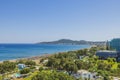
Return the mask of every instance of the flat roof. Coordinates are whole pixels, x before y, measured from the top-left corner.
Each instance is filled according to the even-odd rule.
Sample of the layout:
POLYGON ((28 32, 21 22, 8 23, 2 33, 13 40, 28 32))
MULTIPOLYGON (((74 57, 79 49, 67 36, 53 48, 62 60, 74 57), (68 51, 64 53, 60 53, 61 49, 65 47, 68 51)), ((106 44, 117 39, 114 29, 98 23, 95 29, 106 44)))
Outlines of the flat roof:
POLYGON ((105 50, 100 50, 96 52, 109 52, 116 53, 117 51, 105 50))

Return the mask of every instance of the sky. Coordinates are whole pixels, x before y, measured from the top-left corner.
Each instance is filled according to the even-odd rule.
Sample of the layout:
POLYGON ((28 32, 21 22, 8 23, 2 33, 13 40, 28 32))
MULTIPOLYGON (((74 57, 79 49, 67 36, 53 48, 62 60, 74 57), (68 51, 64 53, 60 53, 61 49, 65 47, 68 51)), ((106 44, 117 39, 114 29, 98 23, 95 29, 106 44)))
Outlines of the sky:
POLYGON ((120 0, 0 0, 0 43, 33 43, 45 41, 52 41, 60 39, 66 39, 79 40, 98 41, 102 41, 109 40, 113 38, 119 38, 120 36, 120 0))

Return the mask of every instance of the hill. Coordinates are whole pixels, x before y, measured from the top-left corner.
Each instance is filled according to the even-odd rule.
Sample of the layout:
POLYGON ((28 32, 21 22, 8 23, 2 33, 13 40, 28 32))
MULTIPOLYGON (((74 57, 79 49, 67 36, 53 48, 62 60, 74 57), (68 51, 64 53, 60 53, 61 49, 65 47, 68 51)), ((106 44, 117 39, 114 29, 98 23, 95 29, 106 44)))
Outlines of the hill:
POLYGON ((36 44, 64 44, 77 45, 97 45, 101 46, 102 45, 106 45, 106 42, 104 41, 89 41, 81 40, 79 41, 67 39, 60 39, 60 40, 48 42, 40 42, 36 44))

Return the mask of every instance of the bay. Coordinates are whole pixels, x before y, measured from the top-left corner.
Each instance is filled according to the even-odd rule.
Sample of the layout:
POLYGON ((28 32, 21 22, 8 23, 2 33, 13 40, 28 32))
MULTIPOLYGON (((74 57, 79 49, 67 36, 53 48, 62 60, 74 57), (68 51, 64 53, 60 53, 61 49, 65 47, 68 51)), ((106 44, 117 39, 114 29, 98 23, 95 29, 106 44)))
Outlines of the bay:
POLYGON ((15 59, 21 58, 25 58, 35 56, 40 56, 46 54, 51 54, 61 52, 63 52, 77 50, 81 49, 88 48, 91 46, 89 45, 63 45, 49 44, 0 44, 0 61, 15 59))

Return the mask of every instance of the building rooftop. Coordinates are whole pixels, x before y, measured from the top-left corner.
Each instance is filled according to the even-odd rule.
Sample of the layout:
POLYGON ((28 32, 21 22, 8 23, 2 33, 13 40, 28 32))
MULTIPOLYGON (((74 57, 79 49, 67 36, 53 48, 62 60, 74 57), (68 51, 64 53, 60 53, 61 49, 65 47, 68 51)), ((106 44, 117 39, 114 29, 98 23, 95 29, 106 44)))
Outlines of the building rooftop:
POLYGON ((86 70, 78 70, 78 73, 91 73, 86 70))
POLYGON ((106 50, 100 50, 96 52, 103 52, 112 53, 116 53, 118 51, 114 51, 106 50))
POLYGON ((99 51, 97 51, 96 54, 96 56, 100 56, 99 57, 104 59, 111 58, 116 58, 118 56, 118 52, 116 51, 103 50, 99 51))

